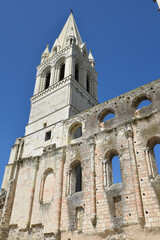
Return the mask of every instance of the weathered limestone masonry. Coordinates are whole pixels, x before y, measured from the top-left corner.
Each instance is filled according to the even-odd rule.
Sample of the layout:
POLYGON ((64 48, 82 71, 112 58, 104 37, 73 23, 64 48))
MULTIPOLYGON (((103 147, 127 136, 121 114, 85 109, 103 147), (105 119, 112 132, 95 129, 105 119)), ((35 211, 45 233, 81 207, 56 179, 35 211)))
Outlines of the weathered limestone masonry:
POLYGON ((88 56, 86 46, 81 39, 72 12, 60 35, 56 40, 50 53, 48 46, 42 55, 41 62, 37 69, 37 74, 34 95, 31 99, 31 113, 24 137, 17 139, 11 151, 10 159, 5 171, 0 197, 0 239, 6 240, 47 239, 45 240, 108 239, 145 240, 160 239, 160 181, 153 149, 156 144, 160 143, 160 80, 155 81, 99 105, 97 101, 97 75, 94 61, 91 51, 88 56), (114 184, 112 174, 112 160, 114 156, 119 156, 122 182, 114 184), (143 100, 150 100, 150 105, 137 110, 138 106, 143 100), (114 118, 104 121, 105 116, 114 113, 114 118))

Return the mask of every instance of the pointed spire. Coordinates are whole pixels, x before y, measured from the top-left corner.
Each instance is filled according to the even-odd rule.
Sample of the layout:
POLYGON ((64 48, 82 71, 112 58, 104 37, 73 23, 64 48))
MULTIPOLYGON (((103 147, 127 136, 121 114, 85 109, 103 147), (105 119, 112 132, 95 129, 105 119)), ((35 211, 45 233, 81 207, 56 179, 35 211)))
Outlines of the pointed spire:
POLYGON ((47 46, 42 55, 49 55, 49 44, 47 44, 47 46))
POLYGON ((75 40, 77 45, 81 46, 82 44, 83 43, 80 35, 75 21, 73 15, 73 11, 71 10, 70 16, 68 18, 58 38, 58 42, 60 43, 61 49, 65 48, 67 45, 67 40, 69 37, 73 37, 75 40))
POLYGON ((49 45, 47 43, 47 46, 43 53, 42 52, 41 60, 41 64, 44 60, 45 62, 45 59, 49 57, 49 45))
POLYGON ((92 67, 95 67, 95 61, 91 52, 91 50, 89 50, 89 54, 88 58, 90 63, 91 63, 92 67))
POLYGON ((159 8, 158 11, 160 11, 160 0, 153 0, 153 2, 157 2, 159 8))

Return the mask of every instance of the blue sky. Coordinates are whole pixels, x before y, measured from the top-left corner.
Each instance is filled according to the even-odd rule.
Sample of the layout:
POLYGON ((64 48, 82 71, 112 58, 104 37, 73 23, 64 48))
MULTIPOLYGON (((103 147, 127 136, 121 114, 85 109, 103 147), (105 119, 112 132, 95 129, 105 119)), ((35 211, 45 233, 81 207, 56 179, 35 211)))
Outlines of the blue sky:
POLYGON ((147 83, 160 78, 160 12, 157 11, 158 5, 151 0, 136 0, 132 1, 126 0, 99 0, 101 1, 93 0, 61 0, 57 1, 51 0, 0 0, 0 75, 1 83, 0 106, 1 111, 0 126, 1 137, 0 142, 1 153, 0 158, 0 183, 2 179, 5 165, 8 161, 11 147, 17 138, 24 135, 25 125, 27 125, 30 108, 30 98, 33 94, 36 72, 36 68, 39 64, 41 55, 48 43, 51 49, 56 37, 58 36, 70 13, 70 8, 73 9, 75 19, 79 29, 82 39, 86 42, 88 50, 91 49, 96 62, 96 69, 98 72, 98 90, 99 102, 103 102, 133 89, 147 83))

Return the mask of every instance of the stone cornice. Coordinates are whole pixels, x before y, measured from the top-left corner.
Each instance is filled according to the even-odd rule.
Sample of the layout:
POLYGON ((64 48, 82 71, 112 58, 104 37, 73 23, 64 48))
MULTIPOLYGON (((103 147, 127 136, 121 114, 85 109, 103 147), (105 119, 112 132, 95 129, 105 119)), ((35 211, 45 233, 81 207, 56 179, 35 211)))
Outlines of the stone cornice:
POLYGON ((36 103, 34 102, 38 101, 43 98, 50 94, 61 87, 63 87, 70 83, 74 85, 74 86, 77 90, 78 91, 82 93, 89 101, 95 105, 99 104, 98 103, 98 101, 88 93, 84 87, 79 84, 81 83, 78 83, 71 75, 67 77, 61 81, 58 82, 54 84, 45 90, 42 91, 30 98, 31 102, 32 103, 36 103))
POLYGON ((43 99, 41 98, 45 97, 56 90, 58 88, 62 86, 65 86, 67 82, 68 83, 70 81, 71 77, 69 76, 67 77, 61 81, 58 82, 54 84, 48 88, 38 93, 32 97, 31 97, 30 101, 31 99, 31 103, 33 103, 37 101, 38 100, 43 99))

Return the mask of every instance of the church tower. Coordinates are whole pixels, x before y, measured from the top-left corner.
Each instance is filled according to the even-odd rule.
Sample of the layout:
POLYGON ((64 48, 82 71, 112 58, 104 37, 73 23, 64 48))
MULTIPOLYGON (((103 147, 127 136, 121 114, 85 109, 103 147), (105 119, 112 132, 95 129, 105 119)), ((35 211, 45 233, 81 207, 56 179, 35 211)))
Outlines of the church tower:
POLYGON ((87 53, 86 45, 81 38, 72 13, 71 13, 65 25, 50 51, 48 45, 41 56, 41 62, 37 69, 37 73, 34 94, 31 100, 31 108, 29 120, 24 136, 17 139, 12 147, 9 162, 6 167, 0 194, 0 240, 70 240, 131 239, 137 240, 142 239, 159 240, 160 212, 160 174, 157 167, 154 147, 160 143, 160 80, 149 83, 137 89, 100 104, 97 100, 97 74, 95 70, 95 62, 91 52, 87 53), (140 108, 139 107, 144 100, 150 100, 150 105, 140 108), (158 234, 156 239, 150 231, 153 231, 158 234), (116 179, 117 174, 121 179, 116 179))
POLYGON ((88 56, 86 45, 87 44, 83 43, 73 16, 72 11, 59 36, 55 41, 50 52, 48 44, 41 57, 41 62, 37 69, 37 73, 34 94, 31 100, 31 109, 28 126, 26 128, 26 135, 30 134, 40 129, 43 124, 50 125, 70 117, 94 106, 97 104, 97 73, 95 70, 95 62, 91 52, 91 50, 88 56))

